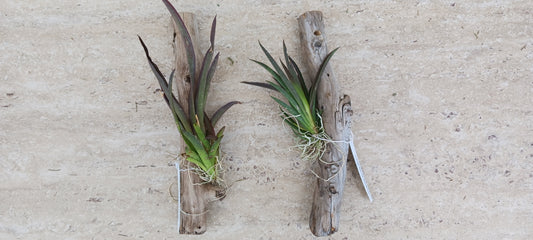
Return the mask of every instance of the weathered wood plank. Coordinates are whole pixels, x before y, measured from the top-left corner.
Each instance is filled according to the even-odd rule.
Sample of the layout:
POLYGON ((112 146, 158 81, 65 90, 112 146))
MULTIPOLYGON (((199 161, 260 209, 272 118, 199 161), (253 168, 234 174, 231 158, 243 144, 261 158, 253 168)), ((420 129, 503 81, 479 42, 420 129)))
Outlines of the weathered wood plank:
MULTIPOLYGON (((328 64, 320 82, 317 95, 318 105, 323 112, 322 116, 325 130, 335 143, 328 143, 326 152, 316 165, 314 170, 317 176, 309 225, 313 234, 317 236, 325 236, 330 235, 337 231, 339 227, 340 210, 346 175, 346 165, 351 131, 350 126, 352 112, 350 98, 346 95, 342 95, 332 69, 328 64)), ((307 66, 308 72, 313 78, 328 53, 326 41, 325 28, 322 13, 318 11, 311 11, 303 14, 298 18, 303 55, 307 66)))
MULTIPOLYGON (((205 232, 207 228, 206 224, 207 214, 207 184, 200 184, 203 182, 198 175, 191 171, 186 170, 196 166, 187 161, 182 161, 180 167, 185 170, 180 174, 181 192, 181 208, 179 232, 182 234, 201 234, 205 232)), ((174 35, 173 43, 175 59, 175 90, 178 94, 177 98, 186 112, 188 112, 188 106, 187 102, 190 86, 190 82, 189 69, 183 40, 175 23, 171 20, 174 27, 174 35)), ((198 28, 195 16, 191 13, 182 13, 181 15, 191 36, 196 53, 198 53, 198 28)), ((180 137, 180 151, 185 152, 186 146, 183 140, 180 137)), ((196 58, 198 63, 200 58, 196 58)))

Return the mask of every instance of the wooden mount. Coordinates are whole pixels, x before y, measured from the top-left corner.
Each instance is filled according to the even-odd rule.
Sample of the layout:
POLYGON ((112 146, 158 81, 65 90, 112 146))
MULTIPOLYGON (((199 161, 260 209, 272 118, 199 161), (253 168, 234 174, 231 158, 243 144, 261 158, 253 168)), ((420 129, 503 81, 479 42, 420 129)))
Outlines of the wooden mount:
MULTIPOLYGON (((323 124, 326 132, 334 142, 327 143, 326 153, 318 160, 314 170, 317 175, 309 224, 311 232, 316 236, 329 236, 338 230, 339 224, 341 202, 344 188, 346 172, 346 164, 351 133, 351 118, 352 114, 350 97, 346 95, 342 95, 332 69, 328 63, 317 91, 318 106, 322 113, 323 124)), ((303 14, 298 18, 303 55, 312 80, 328 52, 323 17, 321 11, 311 11, 303 14)))
MULTIPOLYGON (((179 168, 183 171, 180 175, 180 180, 181 190, 180 194, 181 200, 181 206, 179 234, 192 234, 197 235, 202 234, 206 231, 207 227, 206 221, 207 217, 207 208, 209 188, 209 184, 203 184, 203 181, 195 172, 187 170, 197 166, 187 161, 182 160, 179 168)), ((188 113, 188 98, 190 87, 189 67, 187 61, 186 53, 183 40, 179 31, 173 20, 171 20, 174 28, 173 44, 175 60, 175 87, 174 92, 177 92, 177 98, 184 110, 188 113)), ((195 16, 191 13, 182 13, 181 15, 190 34, 195 48, 195 52, 198 53, 198 28, 195 16)), ((180 151, 184 152, 186 148, 185 142, 180 137, 180 151)), ((199 62, 199 58, 195 58, 199 62)))

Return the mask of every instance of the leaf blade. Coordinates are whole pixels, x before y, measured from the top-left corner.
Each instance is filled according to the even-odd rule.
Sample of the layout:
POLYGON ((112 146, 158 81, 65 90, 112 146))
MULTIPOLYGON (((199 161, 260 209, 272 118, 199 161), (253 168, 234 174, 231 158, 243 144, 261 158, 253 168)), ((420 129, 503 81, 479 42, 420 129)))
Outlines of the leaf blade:
POLYGON ((173 6, 168 0, 163 0, 163 2, 167 8, 171 15, 178 29, 183 40, 185 49, 186 51, 187 59, 189 67, 189 73, 191 80, 191 86, 195 85, 194 84, 195 75, 196 69, 195 70, 196 62, 196 58, 193 45, 192 39, 181 16, 173 6))
POLYGON ((322 78, 322 74, 323 74, 326 67, 332 57, 339 48, 335 49, 329 53, 327 55, 321 64, 318 71, 316 75, 313 83, 311 87, 310 96, 310 106, 313 110, 316 108, 317 100, 316 101, 317 95, 317 90, 320 82, 322 78))
POLYGON ((276 91, 278 90, 270 85, 272 84, 261 82, 255 82, 241 81, 241 83, 247 84, 260 87, 270 89, 268 90, 272 90, 276 91))
MULTIPOLYGON (((152 71, 156 77, 160 86, 163 91, 165 100, 167 104, 173 113, 173 115, 175 114, 178 119, 183 125, 184 128, 188 131, 192 131, 190 124, 183 109, 172 93, 172 89, 170 89, 168 83, 156 64, 152 60, 149 54, 149 52, 145 44, 139 35, 138 38, 143 48, 149 64, 152 71)), ((172 77, 169 79, 172 80, 172 77)), ((170 75, 173 76, 173 74, 170 75)))
POLYGON ((241 104, 241 102, 239 101, 231 101, 222 106, 212 115, 211 119, 210 119, 213 126, 215 126, 218 121, 227 110, 231 107, 236 104, 241 104))
POLYGON ((207 77, 209 69, 209 65, 212 59, 213 51, 211 46, 207 51, 204 57, 200 70, 200 75, 198 84, 198 88, 196 94, 196 112, 197 116, 200 120, 200 127, 205 130, 204 121, 204 113, 206 101, 208 93, 207 84, 207 77))

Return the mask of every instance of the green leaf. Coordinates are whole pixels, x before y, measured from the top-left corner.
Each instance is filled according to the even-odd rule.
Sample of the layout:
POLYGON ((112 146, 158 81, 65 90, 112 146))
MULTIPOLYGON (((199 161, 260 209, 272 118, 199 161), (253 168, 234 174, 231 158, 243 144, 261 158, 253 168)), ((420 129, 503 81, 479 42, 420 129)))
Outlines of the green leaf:
MULTIPOLYGON (((182 126, 180 122, 178 129, 182 138, 189 149, 191 149, 191 151, 194 151, 194 145, 190 142, 188 138, 185 137, 185 132, 186 132, 188 131, 183 131, 185 130, 180 126, 182 126)), ((192 135, 194 133, 192 132, 188 132, 188 133, 192 135)))
POLYGON ((267 57, 269 61, 276 71, 278 73, 274 74, 273 73, 274 71, 269 67, 262 63, 254 60, 252 60, 260 65, 264 68, 271 73, 276 81, 284 88, 288 90, 289 93, 299 102, 297 98, 296 98, 298 94, 296 92, 293 85, 289 79, 287 77, 283 71, 270 54, 263 46, 259 41, 259 44, 262 50, 267 57))
POLYGON ((196 110, 195 97, 194 90, 196 87, 192 85, 192 81, 191 80, 190 88, 188 96, 188 102, 189 108, 188 106, 189 114, 189 120, 190 118, 192 122, 194 118, 195 120, 196 114, 196 110))
MULTIPOLYGON (((288 53, 287 52, 287 48, 285 43, 283 40, 283 51, 285 59, 287 66, 284 66, 286 65, 282 63, 282 65, 284 68, 284 69, 289 77, 289 79, 293 81, 297 81, 298 77, 294 68, 291 64, 288 53)), ((305 88, 305 84, 301 87, 305 88)))
MULTIPOLYGON (((290 63, 289 58, 288 51, 287 53, 287 48, 284 40, 283 42, 283 52, 285 59, 285 61, 287 64, 290 63)), ((289 75, 295 76, 296 75, 293 71, 289 71, 292 69, 286 69, 286 72, 290 74, 289 75)))
POLYGON ((281 107, 282 107, 292 115, 292 117, 295 117, 300 115, 297 110, 290 106, 286 103, 279 99, 275 97, 271 96, 271 98, 277 102, 280 106, 281 107))
POLYGON ((199 158, 199 157, 195 152, 191 151, 190 151, 186 154, 188 155, 186 159, 191 162, 195 164, 200 168, 205 171, 207 170, 207 167, 203 164, 199 158))
MULTIPOLYGON (((170 108, 173 116, 176 122, 179 122, 179 118, 176 113, 174 101, 169 101, 166 96, 165 99, 167 103, 167 104, 170 108)), ((174 73, 175 72, 173 69, 170 75, 168 84, 168 88, 170 91, 173 98, 174 96, 172 92, 172 85, 174 73)))
POLYGON ((267 57, 269 61, 276 71, 283 79, 287 79, 287 78, 279 66, 268 51, 267 51, 261 43, 260 41, 259 44, 262 50, 267 57))
POLYGON ((199 119, 201 119, 200 123, 201 129, 205 129, 203 120, 204 118, 204 112, 208 91, 208 89, 206 89, 207 85, 207 77, 209 69, 209 63, 210 63, 213 56, 213 52, 212 48, 209 48, 206 53, 203 60, 200 70, 200 72, 199 85, 197 90, 196 109, 196 113, 199 119))
POLYGON ((210 39, 211 47, 213 50, 214 51, 215 34, 216 26, 216 19, 217 17, 215 16, 212 22, 211 26, 210 39))
POLYGON ((216 163, 216 158, 218 155, 219 151, 220 143, 223 137, 223 132, 224 134, 225 127, 222 127, 217 134, 215 142, 211 145, 211 148, 208 154, 210 160, 211 158, 214 166, 216 163))
POLYGON ((185 49, 186 49, 186 54, 189 67, 189 73, 191 81, 191 86, 194 86, 196 84, 194 82, 196 69, 195 66, 196 63, 194 50, 192 40, 190 35, 183 20, 177 11, 168 0, 163 0, 163 2, 169 11, 180 32, 180 34, 183 40, 185 49))
POLYGON ((291 107, 295 109, 295 111, 300 112, 300 106, 294 97, 290 96, 288 92, 280 86, 272 82, 268 81, 267 82, 285 97, 291 106, 291 107))
POLYGON ((202 144, 204 148, 207 152, 208 149, 210 149, 210 144, 208 140, 206 138, 205 134, 201 128, 198 119, 196 119, 196 121, 193 125, 193 127, 195 131, 197 137, 202 144))
POLYGON ((225 132, 225 127, 223 127, 218 131, 217 136, 217 138, 222 138, 223 136, 224 130, 225 132))
MULTIPOLYGON (((192 131, 190 124, 183 109, 176 99, 172 93, 172 90, 167 83, 166 79, 161 72, 158 67, 152 60, 149 54, 149 52, 141 37, 139 35, 138 38, 143 48, 149 64, 152 70, 158 81, 160 86, 163 91, 165 100, 169 106, 172 112, 177 116, 179 121, 182 123, 184 128, 188 131, 192 131)), ((173 74, 171 74, 170 82, 172 80, 173 74)))
MULTIPOLYGON (((252 60, 261 66, 269 72, 273 77, 279 85, 279 88, 275 85, 271 84, 272 87, 276 88, 289 102, 296 110, 300 114, 308 121, 314 121, 313 116, 309 107, 309 103, 306 95, 303 89, 300 87, 298 82, 292 82, 285 78, 285 79, 265 64, 258 61, 252 60)), ((264 48, 265 47, 261 47, 269 59, 273 59, 264 48)), ((276 63, 277 68, 279 69, 279 67, 276 63)), ((305 124, 308 125, 308 123, 305 124)))
POLYGON ((297 119, 300 125, 300 128, 304 129, 306 131, 313 132, 314 130, 314 120, 305 115, 302 115, 301 112, 297 112, 289 107, 286 103, 274 97, 272 97, 277 103, 288 111, 291 115, 292 116, 287 116, 285 117, 293 118, 297 119))
POLYGON ((207 115, 208 114, 204 112, 204 116, 206 116, 204 119, 204 122, 206 130, 206 138, 211 141, 215 140, 216 138, 216 136, 214 128, 211 121, 207 115))
POLYGON ((182 134, 183 138, 188 140, 189 144, 188 145, 190 149, 198 154, 199 158, 206 167, 209 167, 208 162, 208 154, 204 147, 203 147, 201 142, 192 134, 186 131, 183 131, 182 134))
POLYGON ((300 135, 301 128, 295 119, 290 116, 285 112, 282 111, 285 117, 285 121, 291 128, 296 135, 300 135))
POLYGON ((307 88, 305 81, 301 72, 294 60, 289 56, 289 60, 290 62, 288 63, 289 67, 291 66, 294 68, 297 75, 297 77, 305 93, 306 98, 309 99, 309 91, 307 88))
POLYGON ((259 82, 255 82, 241 81, 241 83, 243 83, 256 86, 266 88, 270 90, 278 91, 275 89, 277 88, 275 88, 268 83, 259 82))
POLYGON ((217 155, 218 157, 220 142, 221 144, 222 137, 214 141, 208 154, 210 160, 211 158, 212 160, 212 164, 214 165, 217 163, 215 162, 217 155))
MULTIPOLYGON (((207 74, 206 83, 206 88, 205 86, 206 92, 209 91, 211 82, 214 76, 214 74, 216 70, 216 66, 217 66, 220 53, 217 53, 212 61, 207 74)), ((206 98, 207 98, 207 92, 205 97, 206 98)), ((204 99, 205 102, 207 100, 205 99, 204 99)))
POLYGON ((196 76, 196 58, 192 41, 191 37, 189 33, 183 20, 177 11, 168 0, 162 0, 169 11, 178 29, 183 40, 187 58, 189 69, 190 86, 191 92, 190 90, 188 99, 189 111, 189 119, 194 119, 196 114, 195 109, 195 91, 192 91, 192 89, 197 89, 196 76))
POLYGON ((281 93, 288 99, 294 99, 298 104, 301 108, 301 102, 296 91, 292 86, 291 82, 287 80, 283 80, 282 77, 271 68, 265 64, 261 62, 255 60, 251 60, 254 62, 258 64, 270 73, 276 82, 288 93, 286 94, 281 93))
POLYGON ((311 109, 315 110, 317 102, 316 101, 317 90, 323 73, 329 61, 333 55, 339 48, 336 48, 328 54, 327 55, 321 64, 318 71, 316 75, 310 91, 310 101, 309 101, 311 109))
POLYGON ((212 125, 215 126, 218 121, 227 110, 231 107, 236 104, 240 104, 242 102, 237 101, 233 101, 228 103, 227 103, 219 108, 213 115, 210 120, 211 120, 212 125))

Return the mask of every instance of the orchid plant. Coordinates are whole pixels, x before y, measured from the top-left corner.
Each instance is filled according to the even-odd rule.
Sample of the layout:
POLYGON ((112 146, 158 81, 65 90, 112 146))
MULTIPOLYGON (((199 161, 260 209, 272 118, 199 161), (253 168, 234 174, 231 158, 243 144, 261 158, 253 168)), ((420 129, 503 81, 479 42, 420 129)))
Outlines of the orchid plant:
POLYGON ((280 64, 277 63, 265 47, 260 42, 259 44, 263 52, 272 66, 271 67, 264 63, 256 60, 252 60, 270 73, 274 81, 258 82, 252 82, 244 81, 243 83, 257 86, 272 90, 282 95, 286 99, 284 101, 277 97, 271 96, 274 101, 278 103, 285 122, 289 125, 296 136, 300 139, 303 157, 307 159, 316 159, 322 155, 326 147, 326 143, 331 141, 324 129, 321 116, 321 112, 318 108, 317 95, 317 90, 326 66, 338 48, 328 53, 318 70, 311 84, 306 84, 305 80, 299 68, 293 59, 288 55, 285 43, 283 43, 283 51, 285 62, 280 59, 280 64))
POLYGON ((216 23, 216 17, 213 19, 210 36, 210 46, 203 57, 202 62, 200 66, 196 66, 196 57, 191 37, 182 18, 175 8, 167 0, 163 0, 173 19, 184 41, 188 66, 189 66, 190 86, 187 102, 179 102, 176 98, 172 90, 174 70, 170 75, 168 81, 157 66, 152 60, 148 50, 140 36, 139 40, 145 52, 149 65, 155 76, 163 93, 163 97, 165 101, 170 109, 176 125, 187 147, 185 152, 186 160, 196 165, 201 178, 210 183, 218 183, 219 179, 219 167, 220 144, 223 137, 225 126, 216 131, 214 127, 223 114, 232 106, 239 103, 238 101, 231 101, 222 106, 212 115, 208 116, 205 109, 209 88, 214 75, 219 57, 219 52, 214 56, 214 47, 216 23), (188 107, 188 110, 183 109, 186 103, 188 107))

